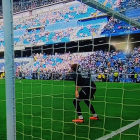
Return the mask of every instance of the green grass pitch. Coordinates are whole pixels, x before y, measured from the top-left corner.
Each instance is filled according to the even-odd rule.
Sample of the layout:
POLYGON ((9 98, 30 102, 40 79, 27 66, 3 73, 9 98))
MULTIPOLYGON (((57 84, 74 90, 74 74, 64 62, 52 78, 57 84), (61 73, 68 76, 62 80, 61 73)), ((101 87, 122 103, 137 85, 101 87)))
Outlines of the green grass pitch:
MULTIPOLYGON (((104 83, 100 82, 96 83, 97 87, 96 98, 92 102, 101 120, 99 121, 89 121, 89 117, 90 115, 89 110, 83 102, 80 102, 85 122, 82 124, 78 124, 72 123, 72 119, 77 118, 73 104, 73 99, 75 98, 74 91, 74 82, 66 81, 56 81, 22 80, 21 84, 17 79, 16 81, 16 128, 17 140, 80 140, 93 140, 118 129, 140 118, 140 84, 126 83, 104 83)), ((0 140, 6 140, 6 112, 5 89, 4 79, 3 81, 0 81, 0 140)), ((140 140, 140 126, 136 124, 136 126, 112 138, 111 140, 140 140)))

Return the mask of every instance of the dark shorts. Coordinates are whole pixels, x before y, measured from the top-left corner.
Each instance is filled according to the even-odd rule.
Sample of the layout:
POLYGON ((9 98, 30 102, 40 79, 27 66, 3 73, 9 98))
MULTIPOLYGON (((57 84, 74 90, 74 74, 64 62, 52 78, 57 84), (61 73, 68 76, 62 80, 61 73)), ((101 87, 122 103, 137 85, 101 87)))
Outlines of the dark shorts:
POLYGON ((79 98, 77 99, 83 100, 85 99, 88 100, 86 99, 90 100, 94 98, 94 95, 96 91, 96 86, 92 87, 90 87, 82 88, 79 93, 79 98))

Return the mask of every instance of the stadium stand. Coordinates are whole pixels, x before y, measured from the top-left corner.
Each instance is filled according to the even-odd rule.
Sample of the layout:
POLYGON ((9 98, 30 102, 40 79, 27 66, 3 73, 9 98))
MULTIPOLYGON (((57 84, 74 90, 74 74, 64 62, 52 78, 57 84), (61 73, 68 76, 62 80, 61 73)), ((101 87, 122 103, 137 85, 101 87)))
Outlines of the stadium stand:
POLYGON ((104 26, 102 34, 105 34, 106 36, 110 36, 110 34, 114 35, 118 35, 124 33, 122 34, 134 33, 138 33, 139 31, 139 29, 135 27, 130 26, 129 24, 124 22, 117 19, 115 19, 111 17, 106 25, 104 26))
MULTIPOLYGON (((88 74, 91 74, 92 78, 92 80, 97 81, 99 80, 104 81, 108 80, 110 82, 114 82, 112 81, 121 82, 140 82, 140 61, 139 57, 140 51, 140 47, 138 48, 134 48, 134 50, 129 54, 120 51, 118 52, 114 51, 108 52, 102 51, 98 51, 83 53, 69 53, 61 54, 55 53, 55 55, 48 55, 40 53, 41 54, 34 54, 33 58, 34 60, 33 61, 31 57, 28 61, 21 61, 21 59, 19 59, 20 61, 15 63, 17 75, 18 76, 19 71, 23 73, 25 79, 45 79, 43 80, 50 79, 55 79, 53 80, 60 79, 58 80, 70 78, 69 74, 70 70, 70 65, 74 63, 77 63, 81 65, 80 70, 82 71, 83 75, 88 76, 88 74), (119 74, 117 81, 116 80, 114 80, 114 74, 117 73, 119 74), (136 74, 138 75, 136 80, 134 81, 134 75, 136 74), (101 79, 98 78, 98 75, 101 75, 101 79), (103 79, 102 75, 105 75, 105 78, 103 79)), ((1 70, 4 69, 4 63, 0 63, 1 69, 1 70)))
MULTIPOLYGON (((26 67, 27 65, 27 63, 28 65, 30 61, 31 63, 32 59, 30 58, 16 58, 15 61, 15 69, 18 69, 24 67, 22 66, 26 67)), ((0 59, 0 72, 4 72, 4 59, 0 59)))
MULTIPOLYGON (((20 0, 18 1, 14 1, 13 4, 13 13, 16 13, 14 14, 27 11, 33 9, 39 8, 50 5, 57 4, 63 2, 63 0, 38 0, 40 1, 36 0, 32 1, 33 0, 27 0, 29 1, 25 0, 25 1, 20 0)), ((0 15, 2 15, 2 7, 0 4, 0 15)), ((71 0, 69 1, 64 1, 67 2, 73 1, 71 0)))

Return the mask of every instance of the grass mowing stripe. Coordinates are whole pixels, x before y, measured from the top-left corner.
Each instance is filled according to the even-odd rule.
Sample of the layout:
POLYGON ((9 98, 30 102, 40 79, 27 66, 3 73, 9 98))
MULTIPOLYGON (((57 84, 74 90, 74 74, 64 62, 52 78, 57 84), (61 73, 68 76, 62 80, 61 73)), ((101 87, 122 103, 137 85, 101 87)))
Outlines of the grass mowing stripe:
MULTIPOLYGON (((74 140, 75 138, 74 129, 75 131, 75 125, 71 122, 75 117, 75 110, 73 106, 72 100, 74 99, 74 83, 67 81, 61 82, 63 81, 48 81, 26 80, 22 80, 22 84, 16 79, 16 91, 17 123, 17 139, 22 140, 24 134, 24 139, 30 140, 33 139, 41 139, 41 135, 39 131, 41 130, 42 135, 42 139, 47 140, 51 140, 49 130, 52 134, 52 139, 60 139, 62 138, 66 140, 74 140), (23 105, 23 111, 19 108, 23 105), (21 89, 21 85, 23 85, 23 92, 21 89), (24 121, 21 120, 24 114, 24 121), (43 121, 41 126, 39 121, 43 121), (41 114, 41 105, 42 107, 42 117, 41 114), (66 100, 61 102, 62 98, 66 100), (53 86, 54 90, 51 90, 53 86), (52 104, 52 98, 54 101, 52 104), (50 115, 52 112, 52 118, 50 115), (63 131, 62 128, 61 123, 63 126, 63 131), (23 100, 23 102, 20 101, 23 100)), ((123 103, 122 118, 120 117, 120 108, 119 104, 121 104, 120 99, 122 99, 122 95, 120 92, 123 88, 122 88, 122 83, 107 83, 107 86, 103 82, 99 82, 95 84, 97 85, 97 89, 95 101, 91 101, 94 106, 102 121, 90 121, 90 126, 89 126, 89 116, 88 109, 82 101, 81 103, 83 115, 85 119, 85 123, 76 125, 76 139, 78 140, 82 139, 83 140, 87 140, 86 136, 88 135, 87 127, 88 129, 90 127, 90 131, 89 138, 93 140, 103 135, 103 117, 105 117, 105 132, 106 134, 119 128, 120 127, 116 124, 120 124, 121 118, 122 120, 122 125, 126 122, 130 123, 140 117, 140 96, 139 92, 140 88, 139 84, 128 83, 124 83, 124 92, 123 103), (103 116, 103 111, 105 106, 104 102, 107 102, 107 107, 103 116), (107 87, 106 100, 105 99, 105 88, 107 87)), ((3 127, 0 127, 0 139, 5 140, 6 138, 6 117, 5 113, 6 111, 4 79, 0 83, 1 94, 0 95, 0 122, 3 127)), ((129 136, 133 139, 139 139, 139 134, 137 128, 129 130, 129 136)), ((127 134, 122 134, 122 140, 128 140, 127 134)))

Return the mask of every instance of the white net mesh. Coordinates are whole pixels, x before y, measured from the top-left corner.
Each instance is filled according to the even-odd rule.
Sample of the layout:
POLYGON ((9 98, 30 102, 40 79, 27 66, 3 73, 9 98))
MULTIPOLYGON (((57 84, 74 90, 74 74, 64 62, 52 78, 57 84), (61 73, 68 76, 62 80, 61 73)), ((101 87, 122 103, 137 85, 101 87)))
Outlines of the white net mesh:
MULTIPOLYGON (((71 121, 78 118, 75 110, 73 106, 74 93, 75 87, 73 82, 65 80, 61 80, 57 77, 56 73, 52 73, 52 80, 22 80, 20 84, 17 80, 17 82, 19 89, 17 103, 17 136, 26 139, 57 139, 55 138, 64 139, 95 139, 99 138, 116 130, 133 122, 138 119, 140 114, 139 109, 139 84, 134 83, 116 82, 108 82, 107 78, 105 82, 99 82, 104 80, 102 79, 98 80, 98 74, 95 79, 99 81, 96 83, 97 87, 97 91, 95 95, 96 99, 91 102, 95 108, 95 109, 101 120, 97 121, 89 120, 89 117, 92 115, 88 109, 83 102, 80 103, 85 122, 82 124, 76 124, 71 121), (21 124, 21 128, 19 127, 21 124)), ((129 137, 136 139, 140 138, 139 137, 139 127, 138 122, 136 126, 131 126, 129 130, 126 126, 126 131, 122 132, 118 132, 117 136, 114 137, 114 139, 126 139, 129 137)), ((126 78, 128 75, 126 73, 126 78)))

